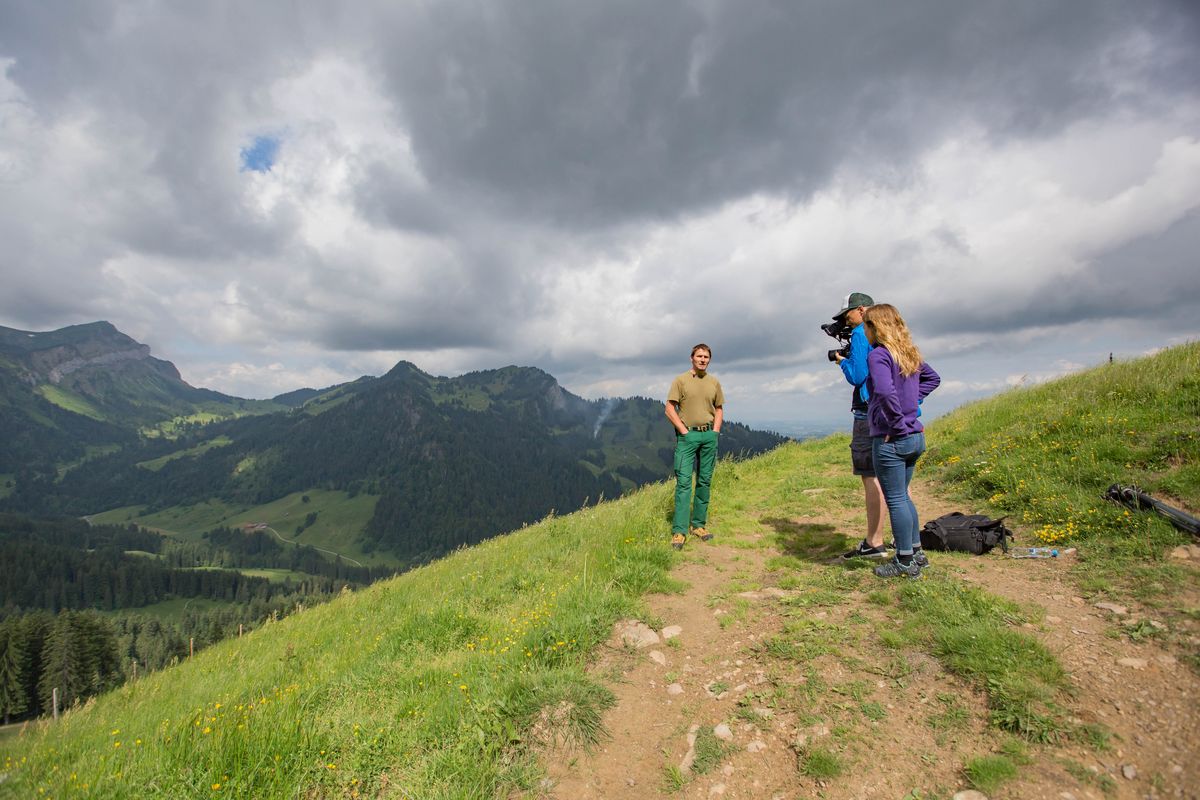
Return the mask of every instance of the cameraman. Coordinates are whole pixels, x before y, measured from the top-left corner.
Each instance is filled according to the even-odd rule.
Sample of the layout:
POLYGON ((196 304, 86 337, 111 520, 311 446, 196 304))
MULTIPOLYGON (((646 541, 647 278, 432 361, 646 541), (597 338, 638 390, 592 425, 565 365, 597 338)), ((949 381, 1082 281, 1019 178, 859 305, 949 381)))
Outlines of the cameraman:
POLYGON ((883 544, 882 517, 884 498, 872 463, 872 444, 867 416, 869 394, 866 384, 868 376, 867 356, 872 348, 867 339, 863 325, 863 312, 873 304, 873 299, 865 293, 853 292, 848 295, 842 309, 832 319, 843 322, 851 331, 849 343, 844 352, 834 352, 834 358, 847 380, 853 387, 851 408, 853 419, 851 450, 853 473, 862 477, 867 515, 867 529, 865 538, 853 549, 843 555, 844 559, 858 558, 881 559, 886 557, 887 551, 883 544))

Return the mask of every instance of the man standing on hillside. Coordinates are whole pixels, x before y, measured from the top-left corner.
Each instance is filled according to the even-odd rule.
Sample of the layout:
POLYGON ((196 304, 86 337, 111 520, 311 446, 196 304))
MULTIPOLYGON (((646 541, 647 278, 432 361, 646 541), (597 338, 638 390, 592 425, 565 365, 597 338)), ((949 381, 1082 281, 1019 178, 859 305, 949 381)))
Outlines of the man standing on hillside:
POLYGON ((851 448, 853 474, 860 476, 863 483, 867 516, 867 534, 856 547, 843 555, 845 559, 858 558, 880 559, 886 557, 887 551, 883 544, 882 522, 883 494, 872 464, 872 444, 867 417, 869 393, 866 385, 868 376, 868 354, 872 348, 867 339, 863 325, 863 313, 874 301, 868 294, 853 291, 847 297, 842 309, 833 317, 852 329, 847 356, 837 353, 835 358, 847 382, 853 386, 851 409, 853 420, 851 448))
POLYGON ((717 456, 719 432, 723 421, 723 393, 719 380, 707 372, 711 359, 711 349, 704 343, 693 346, 691 353, 691 370, 676 377, 671 385, 665 407, 665 414, 676 430, 676 443, 674 455, 674 473, 677 481, 671 543, 677 551, 684 546, 689 529, 700 541, 709 541, 713 535, 705 529, 711 482, 717 456), (695 487, 693 500, 693 472, 695 472, 695 487))

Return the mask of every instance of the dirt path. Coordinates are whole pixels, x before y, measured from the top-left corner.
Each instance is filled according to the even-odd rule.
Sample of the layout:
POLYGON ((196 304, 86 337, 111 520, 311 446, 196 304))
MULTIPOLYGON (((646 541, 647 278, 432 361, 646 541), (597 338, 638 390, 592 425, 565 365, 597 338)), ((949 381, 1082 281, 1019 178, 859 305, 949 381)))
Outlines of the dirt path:
MULTIPOLYGON (((648 597, 647 621, 658 633, 677 625, 679 636, 641 647, 626 645, 616 634, 593 670, 614 690, 619 702, 604 717, 610 737, 591 752, 561 749, 547 754, 548 774, 541 796, 556 798, 826 798, 836 800, 867 798, 947 799, 967 786, 963 764, 995 752, 1007 738, 988 725, 985 698, 948 673, 929 655, 890 637, 888 583, 872 576, 867 565, 845 565, 810 556, 800 567, 780 568, 780 555, 803 556, 807 544, 854 535, 862 518, 834 508, 825 515, 799 519, 762 518, 756 530, 727 531, 708 544, 690 542, 673 576, 688 585, 682 593, 648 597), (712 733, 720 724, 728 727, 727 741, 712 733)), ((1121 633, 1123 620, 1150 627, 1153 615, 1130 606, 1124 615, 1094 607, 1067 580, 1065 561, 1017 561, 994 554, 980 558, 933 556, 933 566, 1009 599, 1045 607, 1044 624, 1025 626, 1049 646, 1070 673, 1078 692, 1070 707, 1080 722, 1101 724, 1114 733, 1107 751, 1076 745, 1028 748, 1029 763, 990 796, 1039 800, 1200 797, 1200 711, 1197 675, 1151 639, 1136 643, 1121 633)), ((914 492, 925 519, 956 509, 920 484, 914 492)))

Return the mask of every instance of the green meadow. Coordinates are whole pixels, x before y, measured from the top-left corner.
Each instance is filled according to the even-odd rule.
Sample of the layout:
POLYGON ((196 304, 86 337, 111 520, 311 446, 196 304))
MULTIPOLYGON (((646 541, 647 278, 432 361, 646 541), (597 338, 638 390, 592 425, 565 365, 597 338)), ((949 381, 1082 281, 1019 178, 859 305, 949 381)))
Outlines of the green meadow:
POLYGON ((35 391, 46 400, 66 410, 86 416, 99 421, 107 421, 107 416, 82 396, 65 390, 53 384, 45 383, 36 387, 35 391))
POLYGON ((142 435, 151 438, 164 437, 170 439, 178 435, 181 431, 190 426, 207 424, 223 420, 236 418, 248 415, 268 413, 283 410, 285 408, 267 400, 261 401, 240 401, 242 405, 236 408, 214 401, 200 404, 201 408, 194 413, 169 419, 141 429, 142 435))
MULTIPOLYGON (((312 577, 306 573, 279 568, 239 568, 237 571, 244 575, 252 577, 262 577, 273 583, 283 583, 290 580, 294 582, 300 581, 312 577)), ((198 567, 184 568, 197 571, 226 571, 226 567, 202 566, 198 567)))
POLYGON ((139 462, 137 466, 156 472, 171 461, 186 457, 195 457, 215 448, 231 444, 232 440, 226 436, 218 436, 193 447, 184 449, 147 461, 139 462))
POLYGON ((236 507, 219 500, 211 500, 190 506, 176 506, 157 512, 145 513, 142 507, 123 507, 90 516, 96 524, 122 524, 131 522, 189 541, 200 541, 202 534, 218 527, 236 527, 245 523, 265 523, 287 541, 323 548, 368 565, 392 566, 397 562, 386 553, 365 554, 358 537, 373 513, 377 496, 362 494, 352 496, 346 492, 315 489, 291 494, 266 504, 250 507, 236 507), (310 513, 317 513, 316 521, 297 535, 296 530, 310 513))
POLYGON ((266 568, 248 569, 244 568, 239 570, 243 574, 252 577, 263 577, 273 583, 283 583, 288 581, 299 582, 311 577, 305 573, 278 568, 266 568))
POLYGON ((111 616, 118 616, 139 615, 156 618, 163 621, 177 623, 182 621, 185 611, 202 612, 227 607, 228 603, 222 601, 203 598, 174 598, 132 609, 120 609, 106 613, 111 616))

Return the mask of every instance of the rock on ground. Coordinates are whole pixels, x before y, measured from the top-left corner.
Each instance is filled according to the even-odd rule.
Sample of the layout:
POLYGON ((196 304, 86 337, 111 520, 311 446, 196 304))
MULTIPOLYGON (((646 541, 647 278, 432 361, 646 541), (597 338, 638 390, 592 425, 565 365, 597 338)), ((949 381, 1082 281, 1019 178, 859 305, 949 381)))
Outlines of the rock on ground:
POLYGON ((637 648, 641 648, 661 643, 657 633, 643 623, 637 620, 622 620, 615 624, 615 631, 617 635, 624 644, 637 648))

